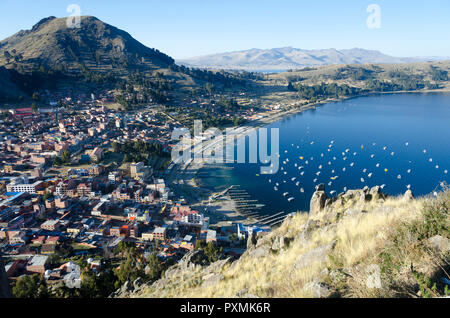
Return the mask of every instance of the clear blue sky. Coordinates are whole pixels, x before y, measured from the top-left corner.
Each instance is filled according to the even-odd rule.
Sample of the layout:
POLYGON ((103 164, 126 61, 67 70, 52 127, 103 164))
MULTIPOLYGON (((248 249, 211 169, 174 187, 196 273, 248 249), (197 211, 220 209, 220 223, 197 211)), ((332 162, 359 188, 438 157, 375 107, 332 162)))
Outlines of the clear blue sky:
POLYGON ((29 29, 43 17, 52 16, 63 17, 69 15, 66 11, 67 6, 72 3, 80 5, 82 15, 93 15, 106 22, 125 30, 147 46, 156 48, 176 58, 182 58, 207 54, 254 48, 269 48, 289 46, 307 49, 332 48, 340 49, 358 47, 368 49, 375 49, 394 56, 450 56, 450 0, 340 0, 316 0, 312 1, 292 0, 119 0, 0 0, 0 40, 22 29, 29 29), (381 9, 381 29, 369 29, 365 23, 369 15, 366 11, 369 4, 378 4, 381 9))

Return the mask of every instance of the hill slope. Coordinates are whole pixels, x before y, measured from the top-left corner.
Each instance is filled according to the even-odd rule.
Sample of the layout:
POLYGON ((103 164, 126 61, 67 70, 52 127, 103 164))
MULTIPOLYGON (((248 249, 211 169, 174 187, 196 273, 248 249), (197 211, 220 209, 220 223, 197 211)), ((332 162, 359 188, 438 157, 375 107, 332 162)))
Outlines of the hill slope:
POLYGON ((173 59, 157 50, 146 47, 124 31, 105 23, 94 17, 86 16, 81 18, 81 28, 67 28, 66 19, 62 18, 49 17, 41 20, 31 30, 21 31, 0 42, 0 64, 17 70, 23 73, 29 73, 43 68, 47 70, 60 71, 66 74, 81 73, 84 67, 99 72, 122 71, 127 68, 138 69, 151 69, 166 68, 174 63, 173 59))
POLYGON ((378 51, 361 49, 357 48, 345 50, 328 49, 318 50, 306 50, 289 47, 284 48, 264 49, 255 49, 225 53, 202 56, 176 61, 181 64, 198 67, 251 70, 279 70, 294 69, 309 66, 318 66, 336 64, 356 64, 373 63, 377 64, 388 63, 392 64, 397 63, 406 63, 426 61, 430 59, 424 58, 399 58, 386 55, 378 51))
POLYGON ((427 198, 413 199, 409 191, 402 197, 394 198, 383 195, 378 186, 370 189, 348 191, 332 199, 328 199, 324 191, 316 191, 311 201, 311 210, 309 214, 299 213, 289 218, 277 229, 263 237, 250 239, 247 250, 238 261, 222 260, 205 267, 195 263, 197 250, 187 254, 180 263, 167 270, 163 278, 150 285, 140 286, 136 291, 117 293, 118 297, 438 297, 448 293, 450 255, 449 224, 450 191, 442 192, 438 198, 427 198))

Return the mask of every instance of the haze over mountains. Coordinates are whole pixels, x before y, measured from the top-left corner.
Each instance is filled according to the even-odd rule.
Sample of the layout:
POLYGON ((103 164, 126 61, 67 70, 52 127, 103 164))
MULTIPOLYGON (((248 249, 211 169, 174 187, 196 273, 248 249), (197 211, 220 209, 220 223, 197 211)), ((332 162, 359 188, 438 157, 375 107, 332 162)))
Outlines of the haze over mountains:
POLYGON ((420 62, 442 60, 446 58, 432 57, 406 57, 393 57, 374 50, 367 50, 358 48, 338 50, 334 49, 306 50, 289 47, 284 48, 264 49, 254 49, 208 55, 203 56, 177 60, 177 63, 188 66, 216 69, 255 70, 265 71, 295 69, 311 66, 318 66, 336 64, 358 64, 373 63, 390 64, 420 62))

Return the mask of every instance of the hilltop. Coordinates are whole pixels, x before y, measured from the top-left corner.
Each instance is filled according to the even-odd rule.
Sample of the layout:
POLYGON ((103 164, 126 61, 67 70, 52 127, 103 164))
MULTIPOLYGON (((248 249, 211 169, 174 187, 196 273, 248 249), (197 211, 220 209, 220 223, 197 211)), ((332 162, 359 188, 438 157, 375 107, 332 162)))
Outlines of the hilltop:
POLYGON ((252 71, 258 70, 263 71, 270 71, 294 69, 313 66, 319 66, 339 64, 364 64, 368 63, 379 64, 384 64, 386 63, 393 64, 432 61, 438 60, 440 58, 409 58, 395 57, 387 55, 375 50, 367 50, 358 48, 338 50, 331 49, 308 50, 289 47, 284 48, 262 49, 254 49, 208 55, 178 60, 177 62, 183 65, 216 69, 220 68, 225 69, 245 70, 252 71))
POLYGON ((81 74, 84 68, 97 72, 116 72, 120 73, 126 70, 155 70, 161 68, 167 68, 175 63, 173 59, 155 49, 149 48, 139 42, 126 32, 90 16, 82 16, 81 28, 68 28, 66 22, 66 18, 60 18, 50 17, 43 19, 33 26, 31 30, 23 30, 0 42, 0 65, 15 69, 23 73, 30 73, 42 69, 62 72, 64 74, 81 74))
POLYGON ((176 65, 174 59, 154 48, 149 48, 135 39, 128 33, 91 16, 82 16, 80 28, 68 28, 66 18, 47 17, 41 20, 29 30, 22 30, 0 42, 0 84, 0 101, 14 101, 19 96, 23 99, 29 97, 36 91, 44 89, 60 90, 72 87, 77 91, 84 89, 89 93, 101 87, 107 89, 124 88, 131 85, 143 95, 153 96, 154 101, 163 102, 175 96, 183 98, 194 90, 202 89, 207 83, 218 88, 246 84, 246 79, 223 71, 208 72, 176 65))
POLYGON ((208 266, 201 265, 196 260, 201 259, 200 251, 190 252, 177 264, 167 270, 161 279, 149 285, 129 284, 116 293, 115 297, 437 297, 448 294, 450 248, 448 211, 450 204, 450 193, 448 189, 434 197, 414 198, 410 191, 399 197, 389 197, 382 193, 380 187, 367 188, 360 190, 351 190, 329 199, 323 186, 319 186, 311 199, 311 209, 309 213, 298 213, 286 219, 280 227, 267 235, 249 238, 247 251, 236 261, 229 259, 220 260, 208 266))

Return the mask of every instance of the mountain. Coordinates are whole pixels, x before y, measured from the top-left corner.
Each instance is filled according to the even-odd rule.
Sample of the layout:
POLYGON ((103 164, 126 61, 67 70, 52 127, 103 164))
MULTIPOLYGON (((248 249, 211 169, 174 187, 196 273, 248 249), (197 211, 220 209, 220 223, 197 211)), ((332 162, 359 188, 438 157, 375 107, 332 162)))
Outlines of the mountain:
POLYGON ((359 48, 339 50, 334 49, 312 50, 306 50, 289 47, 284 48, 264 49, 252 49, 248 50, 202 56, 187 59, 177 60, 177 63, 188 66, 218 69, 257 70, 283 70, 301 68, 311 66, 318 66, 336 64, 342 64, 387 63, 391 64, 404 63, 419 62, 431 60, 437 60, 437 58, 403 58, 388 56, 378 51, 359 49, 359 48))
POLYGON ((26 100, 36 91, 43 89, 57 90, 70 87, 92 91, 102 85, 109 90, 121 87, 122 93, 128 94, 125 90, 127 84, 140 86, 140 95, 148 96, 140 101, 144 103, 150 100, 160 102, 166 102, 174 99, 170 97, 183 98, 183 94, 190 94, 193 89, 201 89, 207 82, 218 88, 246 84, 238 76, 223 71, 213 72, 176 65, 174 59, 156 49, 147 47, 136 40, 128 33, 91 16, 82 16, 80 28, 68 28, 66 18, 49 17, 41 20, 29 30, 22 30, 0 42, 0 101, 6 102, 11 101, 26 100))
POLYGON ((30 73, 34 71, 43 70, 59 71, 65 74, 80 74, 87 68, 91 71, 104 73, 114 71, 121 72, 125 69, 131 69, 154 70, 160 68, 166 68, 175 63, 173 59, 155 49, 148 48, 133 38, 128 33, 101 21, 95 17, 83 16, 80 28, 68 28, 66 24, 66 18, 60 18, 50 17, 43 19, 33 26, 31 30, 23 30, 0 42, 0 65, 15 69, 22 73, 30 73))

